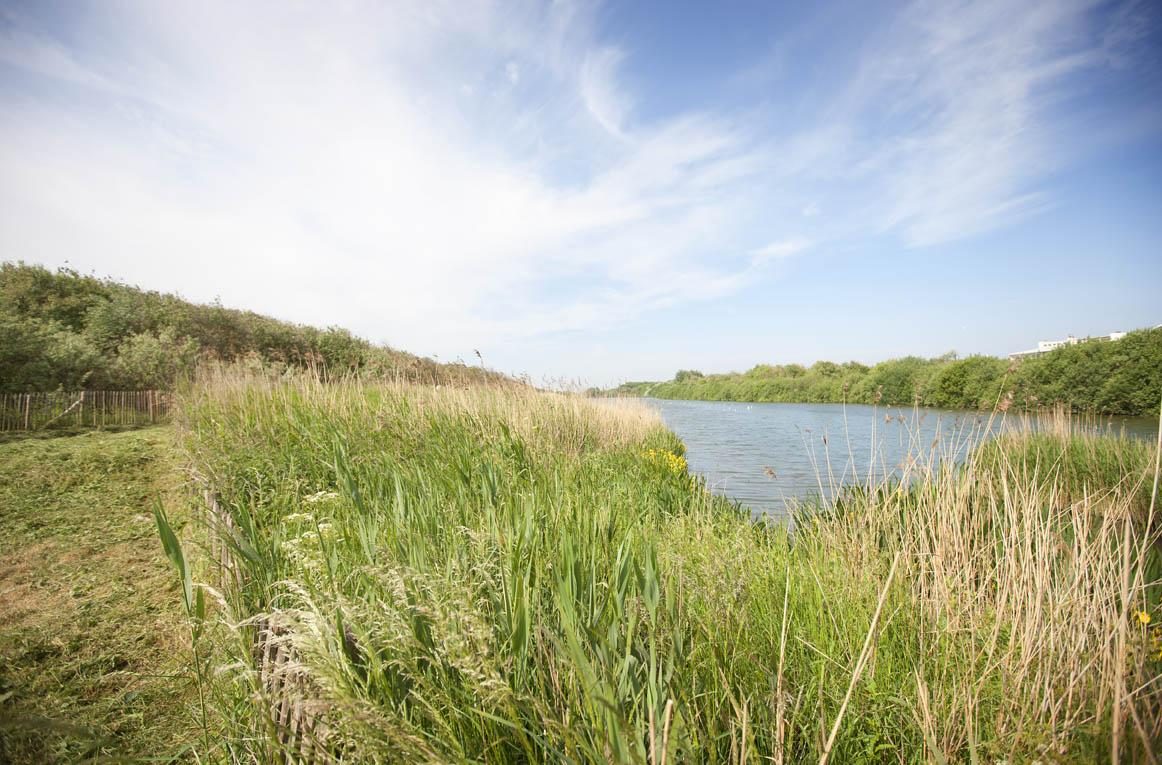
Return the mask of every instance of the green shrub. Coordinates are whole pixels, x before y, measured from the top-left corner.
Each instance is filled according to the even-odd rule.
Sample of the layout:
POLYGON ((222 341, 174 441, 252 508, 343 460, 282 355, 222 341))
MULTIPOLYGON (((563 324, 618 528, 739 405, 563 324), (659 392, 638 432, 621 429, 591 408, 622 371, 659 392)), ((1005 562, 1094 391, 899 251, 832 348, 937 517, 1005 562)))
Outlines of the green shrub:
POLYGON ((174 296, 140 290, 111 280, 102 280, 64 269, 54 273, 41 267, 3 262, 0 266, 0 392, 20 392, 86 388, 128 389, 172 387, 179 379, 192 375, 197 360, 207 358, 225 362, 247 359, 276 366, 311 367, 337 376, 354 371, 430 382, 497 379, 501 376, 473 366, 444 365, 385 347, 377 347, 340 328, 319 329, 284 322, 250 312, 228 309, 219 304, 197 305, 174 296))
POLYGON ((1000 404, 1036 409, 1062 404, 1075 411, 1103 414, 1156 415, 1162 395, 1162 328, 1128 333, 1123 339, 1111 342, 1091 341, 1015 362, 979 355, 957 360, 955 353, 932 359, 909 357, 885 361, 870 367, 852 361, 841 365, 821 360, 805 370, 801 365, 757 365, 744 373, 706 375, 682 372, 672 381, 657 383, 641 382, 627 383, 608 392, 615 395, 649 395, 657 398, 764 402, 851 403, 989 410, 1000 404))

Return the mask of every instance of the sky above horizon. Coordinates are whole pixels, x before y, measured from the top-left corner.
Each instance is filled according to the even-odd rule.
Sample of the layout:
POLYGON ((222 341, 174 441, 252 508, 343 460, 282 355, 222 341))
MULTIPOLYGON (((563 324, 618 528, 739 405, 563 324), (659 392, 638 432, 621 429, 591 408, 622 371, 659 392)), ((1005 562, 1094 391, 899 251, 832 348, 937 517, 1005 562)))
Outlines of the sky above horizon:
POLYGON ((588 385, 670 377, 676 369, 744 370, 755 364, 1007 352, 1033 347, 1037 340, 1154 326, 1162 321, 1162 14, 1153 2, 910 2, 892 3, 466 2, 16 2, 0 1, 0 258, 77 270, 303 323, 343 326, 371 340, 443 360, 475 358, 505 372, 588 385))

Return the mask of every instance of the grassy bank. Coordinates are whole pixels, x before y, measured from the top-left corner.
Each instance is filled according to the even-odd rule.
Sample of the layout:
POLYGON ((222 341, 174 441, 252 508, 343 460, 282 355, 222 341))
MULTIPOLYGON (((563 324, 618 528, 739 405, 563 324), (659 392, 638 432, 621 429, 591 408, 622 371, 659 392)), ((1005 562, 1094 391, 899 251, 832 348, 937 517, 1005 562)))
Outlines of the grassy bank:
POLYGON ((1115 342, 1087 342, 1016 362, 985 356, 893 359, 869 366, 855 362, 838 364, 822 360, 811 366, 759 364, 745 373, 707 374, 692 370, 679 371, 671 381, 626 383, 611 392, 618 395, 642 395, 671 399, 800 403, 853 403, 991 410, 999 405, 1031 410, 1061 404, 1075 411, 1112 414, 1157 416, 1162 379, 1162 329, 1136 331, 1115 342))
POLYGON ((109 279, 86 276, 65 268, 54 272, 39 266, 0 261, 0 392, 167 389, 192 375, 197 364, 210 360, 229 362, 244 360, 255 365, 324 370, 334 374, 364 373, 432 384, 496 380, 501 375, 464 362, 444 363, 368 342, 338 327, 322 329, 278 320, 252 312, 190 302, 176 295, 147 291, 109 279))
POLYGON ((0 654, 0 762, 27 763, 77 762, 92 757, 164 759, 180 752, 197 724, 188 707, 192 703, 185 622, 178 609, 176 581, 158 546, 152 518, 153 503, 159 499, 171 504, 176 521, 182 519, 172 433, 168 427, 114 434, 94 432, 66 437, 14 440, 0 444, 0 654))
MULTIPOLYGON (((510 388, 432 389, 406 386, 218 381, 186 395, 180 424, 188 455, 218 490, 240 529, 235 545, 247 573, 242 589, 226 593, 224 620, 263 614, 288 629, 334 752, 349 762, 747 762, 1094 761, 1114 753, 1133 762, 1162 732, 1157 590, 1152 565, 1157 524, 1141 506, 1141 483, 1152 476, 1152 450, 1115 441, 1110 448, 1121 466, 1081 478, 1075 464, 1040 451, 1033 435, 1017 434, 962 469, 933 468, 905 486, 852 494, 841 511, 802 518, 794 538, 707 494, 686 472, 681 445, 647 409, 510 388)), ((222 738, 222 757, 265 758, 278 746, 268 730, 242 627, 237 651, 220 654, 217 703, 232 727, 222 738)), ((1093 435, 1037 435, 1048 444, 1099 444, 1093 435)))

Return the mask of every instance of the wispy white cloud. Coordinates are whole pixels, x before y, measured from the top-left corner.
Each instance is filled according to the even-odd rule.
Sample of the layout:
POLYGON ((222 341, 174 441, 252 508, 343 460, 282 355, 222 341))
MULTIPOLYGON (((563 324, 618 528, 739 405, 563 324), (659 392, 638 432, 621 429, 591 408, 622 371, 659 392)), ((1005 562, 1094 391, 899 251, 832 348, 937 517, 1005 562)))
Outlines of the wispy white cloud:
POLYGON ((663 307, 721 297, 763 278, 772 263, 834 243, 883 234, 923 247, 1019 220, 1054 202, 1042 179, 1071 159, 1057 107, 1073 74, 1129 60, 1142 39, 1142 13, 1118 13, 1107 28, 1092 30, 1086 2, 1037 3, 917 1, 867 38, 848 87, 790 118, 751 108, 646 112, 624 74, 635 52, 600 39, 591 6, 562 0, 552 3, 346 3, 339 6, 211 3, 80 6, 67 29, 9 14, 0 25, 0 79, 22 84, 0 90, 0 232, 5 256, 74 265, 304 321, 344 324, 372 337, 443 356, 553 332, 599 328, 663 307))
POLYGON ((599 322, 681 296, 684 283, 729 278, 693 249, 693 239, 671 235, 649 241, 642 235, 670 219, 694 220, 725 205, 738 186, 745 147, 726 122, 681 116, 632 133, 621 126, 630 100, 613 79, 617 57, 588 38, 582 13, 564 4, 530 13, 421 4, 388 14, 376 5, 339 15, 295 9, 271 31, 251 6, 183 7, 159 16, 144 6, 108 22, 122 33, 113 60, 98 50, 76 50, 69 59, 30 30, 13 29, 0 55, 35 76, 81 82, 126 94, 95 107, 4 102, 0 227, 9 256, 84 264, 154 285, 181 285, 185 291, 311 321, 340 322, 411 348, 445 353, 495 340, 599 322), (539 283, 580 267, 598 291, 574 290, 535 310, 498 312, 495 306, 533 306, 539 283), (505 85, 519 83, 534 93, 533 103, 517 102, 477 77, 498 59, 505 85), (604 121, 597 133, 585 126, 585 116, 604 121))
POLYGON ((1044 209, 1054 201, 1041 185, 1047 175, 1073 162, 1085 143, 1071 134, 1070 114, 1062 106, 1074 85, 1071 76, 1104 65, 1103 48, 1110 29, 1093 29, 1095 3, 1088 0, 1063 0, 1051 3, 1015 3, 1004 0, 977 2, 925 0, 911 4, 876 42, 839 106, 839 115, 856 126, 852 143, 843 148, 869 188, 867 213, 878 218, 878 229, 899 232, 908 243, 921 246, 937 244, 1002 226, 1044 209))
POLYGON ((772 242, 751 252, 752 261, 756 264, 761 264, 771 260, 776 260, 786 258, 800 254, 808 249, 811 245, 810 240, 800 237, 796 237, 772 242))
POLYGON ((63 44, 51 39, 47 39, 17 27, 0 28, 0 63, 60 81, 89 87, 99 90, 116 91, 116 86, 105 78, 77 62, 73 55, 63 44))
POLYGON ((610 134, 620 138, 624 137, 622 125, 631 108, 629 96, 619 88, 616 81, 617 69, 623 57, 622 51, 612 47, 605 47, 588 52, 585 56, 580 73, 580 93, 588 112, 595 121, 610 134))

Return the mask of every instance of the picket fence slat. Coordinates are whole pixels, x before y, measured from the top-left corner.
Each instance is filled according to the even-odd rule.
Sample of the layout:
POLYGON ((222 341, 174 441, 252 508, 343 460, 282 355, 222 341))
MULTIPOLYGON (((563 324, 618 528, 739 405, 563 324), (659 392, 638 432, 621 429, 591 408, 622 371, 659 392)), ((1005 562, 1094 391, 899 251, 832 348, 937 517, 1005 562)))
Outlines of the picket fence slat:
MULTIPOLYGON (((319 709, 312 707, 312 700, 318 698, 318 689, 301 667, 301 658, 293 645, 290 627, 277 622, 271 614, 254 619, 252 652, 259 687, 281 749, 274 761, 292 765, 328 765, 337 761, 328 734, 328 729, 319 709)), ((210 533, 211 556, 218 563, 220 576, 219 585, 224 593, 240 592, 244 585, 242 568, 234 556, 231 542, 240 532, 231 514, 221 505, 215 492, 207 487, 203 491, 205 521, 210 533)))
POLYGON ((104 428, 108 426, 136 426, 160 423, 168 420, 172 403, 172 396, 168 391, 156 390, 128 391, 98 391, 16 392, 0 394, 0 432, 28 431, 69 428, 104 428))

